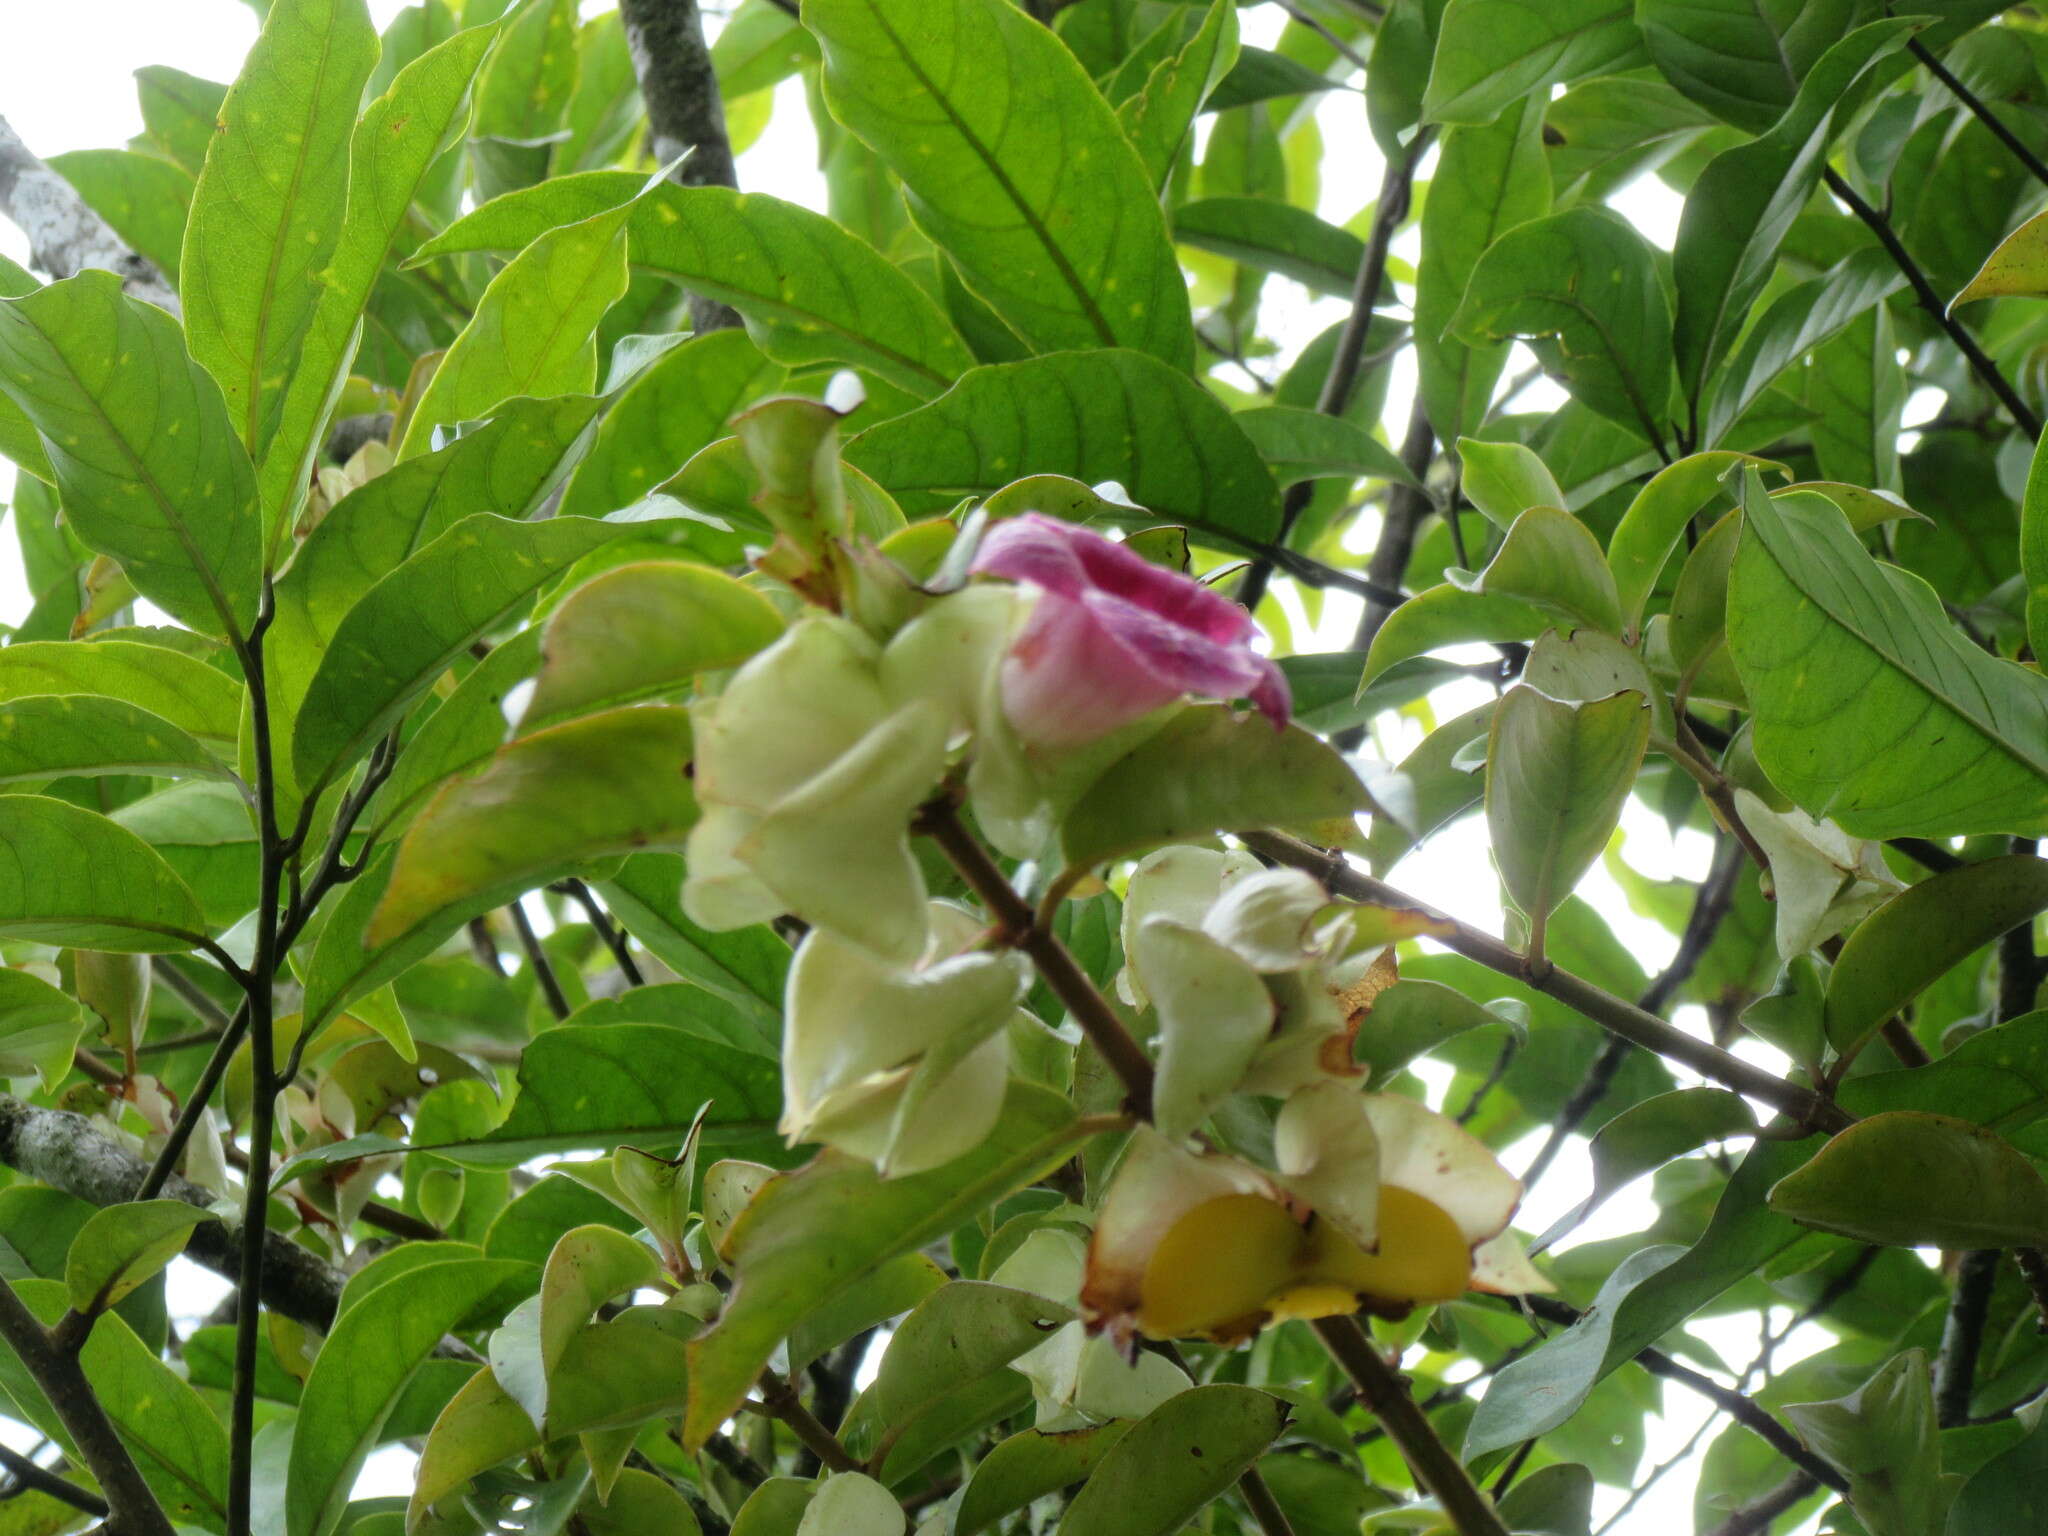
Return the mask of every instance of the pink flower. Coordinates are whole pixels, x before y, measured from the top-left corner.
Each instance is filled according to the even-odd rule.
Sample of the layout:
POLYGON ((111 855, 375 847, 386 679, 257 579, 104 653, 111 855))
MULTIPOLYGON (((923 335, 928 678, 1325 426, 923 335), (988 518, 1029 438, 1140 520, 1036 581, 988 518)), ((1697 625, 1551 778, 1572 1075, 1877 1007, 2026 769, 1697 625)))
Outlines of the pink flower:
POLYGON ((1247 698, 1280 729, 1290 717, 1290 692, 1278 665, 1249 648, 1257 627, 1247 612, 1197 582, 1160 566, 1087 529, 1035 513, 1000 522, 987 536, 972 565, 975 571, 1030 584, 1041 591, 1029 618, 1004 661, 1001 682, 1004 713, 1029 746, 1058 751, 1086 744, 1186 694, 1219 699, 1247 698))

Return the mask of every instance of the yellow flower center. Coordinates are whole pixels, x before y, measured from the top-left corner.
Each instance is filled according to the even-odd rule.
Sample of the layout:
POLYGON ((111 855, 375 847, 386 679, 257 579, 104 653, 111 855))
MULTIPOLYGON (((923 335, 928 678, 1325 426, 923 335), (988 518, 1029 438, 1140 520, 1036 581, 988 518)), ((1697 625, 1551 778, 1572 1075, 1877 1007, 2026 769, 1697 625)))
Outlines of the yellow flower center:
POLYGON ((1223 1196, 1192 1208, 1173 1225, 1147 1262, 1137 1323, 1148 1337, 1241 1338, 1269 1320, 1309 1319, 1354 1311, 1367 1302, 1398 1308, 1449 1300, 1463 1293, 1470 1278, 1470 1250, 1454 1222, 1440 1207, 1408 1190, 1385 1186, 1381 1191, 1378 1253, 1368 1253, 1326 1220, 1299 1225, 1282 1206, 1251 1193, 1223 1196))

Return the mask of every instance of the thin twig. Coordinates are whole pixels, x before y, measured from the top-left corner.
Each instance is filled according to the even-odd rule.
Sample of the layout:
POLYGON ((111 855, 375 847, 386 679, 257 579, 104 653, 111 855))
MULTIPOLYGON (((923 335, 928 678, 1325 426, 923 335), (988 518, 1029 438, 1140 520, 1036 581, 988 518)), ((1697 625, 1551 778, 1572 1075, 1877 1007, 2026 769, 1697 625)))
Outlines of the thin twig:
POLYGON ((1353 868, 1342 858, 1282 834, 1244 831, 1238 837, 1254 852, 1317 876, 1332 893, 1358 903, 1417 911, 1432 921, 1430 936, 1455 952, 1552 997, 1629 1042, 1684 1065, 1696 1073, 1759 1100, 1805 1126, 1832 1131, 1854 1124, 1854 1117, 1814 1091, 1768 1071, 1681 1030, 1630 1002, 1554 965, 1540 975, 1532 975, 1523 957, 1494 937, 1431 909, 1424 903, 1353 868))
POLYGON ((2007 148, 2029 173, 2044 185, 2048 185, 2048 165, 2011 130, 1986 103, 1972 92, 1917 37, 1908 40, 1908 50, 1938 80, 2007 148))
POLYGON ((107 1503, 96 1494, 41 1466, 25 1456, 0 1443, 0 1467, 4 1467, 20 1488, 37 1491, 92 1516, 106 1518, 110 1513, 107 1503))
POLYGON ((1505 1525, 1460 1460, 1445 1445, 1408 1390, 1405 1380, 1385 1361, 1355 1317, 1322 1318, 1312 1324, 1330 1354, 1356 1386, 1365 1404, 1378 1418, 1407 1461, 1419 1484, 1433 1495, 1461 1536, 1507 1536, 1505 1525))
POLYGON ((525 956, 551 1012, 558 1022, 568 1019, 573 1011, 560 982, 520 901, 516 899, 506 907, 525 956))
POLYGON ((637 987, 645 984, 645 976, 631 952, 627 937, 619 927, 611 922, 595 895, 583 880, 572 877, 559 882, 552 888, 571 898, 582 908, 590 925, 612 954, 629 986, 637 987))
POLYGON ((1758 1536, 1769 1529, 1776 1519, 1822 1486, 1812 1475, 1802 1470, 1796 1472, 1777 1488, 1751 1504, 1735 1511, 1725 1520, 1708 1532, 1706 1536, 1758 1536))
POLYGON ((1975 1379, 2000 1253, 1996 1250, 1972 1250, 1960 1256, 1935 1367, 1935 1404, 1939 1427, 1954 1428, 1968 1423, 1975 1379))
MULTIPOLYGON (((1340 333, 1317 400, 1316 411, 1326 415, 1343 416, 1359 377, 1364 347, 1384 279, 1390 246, 1410 207, 1414 173, 1434 137, 1434 126, 1423 126, 1402 152, 1386 161, 1374 217, 1355 277, 1351 310, 1340 333)), ((1270 557, 1255 558, 1238 585, 1237 600, 1248 610, 1255 611, 1263 599, 1275 565, 1270 557)), ((1313 480, 1304 479, 1289 488, 1274 544, 1284 546, 1312 494, 1313 480)))
POLYGON ((1919 304, 1962 352, 1979 379, 1995 395, 2030 438, 2040 438, 2043 426, 2040 416, 2030 408, 1966 327, 1948 313, 1947 307, 1916 260, 1908 252, 1887 217, 1861 197, 1833 167, 1825 167, 1822 176, 1831 192, 1875 235, 1913 289, 1919 304))
POLYGON ((758 1386, 764 1411, 785 1424, 802 1444, 825 1466, 836 1472, 862 1471, 860 1462, 850 1454, 834 1434, 823 1426, 802 1404, 792 1383, 770 1371, 764 1374, 758 1386))

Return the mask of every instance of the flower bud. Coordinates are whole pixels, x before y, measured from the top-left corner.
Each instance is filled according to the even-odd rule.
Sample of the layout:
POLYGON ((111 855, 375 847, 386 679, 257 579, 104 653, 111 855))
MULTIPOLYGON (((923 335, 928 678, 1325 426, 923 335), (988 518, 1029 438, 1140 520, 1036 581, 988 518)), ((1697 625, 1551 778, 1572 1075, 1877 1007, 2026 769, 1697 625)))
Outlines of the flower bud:
POLYGON ((1186 695, 1223 699, 1247 697, 1279 728, 1291 710, 1287 684, 1277 665, 1249 648, 1257 626, 1245 611, 1190 578, 1161 567, 1090 530, 1031 512, 1001 523, 989 533, 973 561, 975 571, 1025 583, 1038 590, 1037 602, 1002 666, 1003 711, 1027 749, 1049 755, 1071 751, 1186 695))

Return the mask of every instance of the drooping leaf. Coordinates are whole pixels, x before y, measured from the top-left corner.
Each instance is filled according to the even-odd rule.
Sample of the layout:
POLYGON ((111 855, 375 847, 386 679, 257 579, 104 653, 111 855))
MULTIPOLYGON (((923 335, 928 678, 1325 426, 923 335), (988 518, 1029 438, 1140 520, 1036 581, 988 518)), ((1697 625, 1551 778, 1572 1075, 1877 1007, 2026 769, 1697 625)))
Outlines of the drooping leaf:
POLYGON ((1025 475, 1063 475, 1087 485, 1116 479, 1141 510, 1127 513, 1147 525, 1168 520, 1231 542, 1270 539, 1279 526, 1278 492, 1271 473, 1221 403, 1182 375, 1149 357, 1122 350, 1072 353, 974 369, 938 400, 862 432, 846 444, 846 459, 894 493, 988 494, 1025 475))
POLYGON ((323 428, 352 352, 356 326, 390 250, 450 131, 463 112, 480 61, 496 36, 495 26, 474 27, 435 46, 405 66, 357 121, 348 145, 347 191, 331 253, 294 348, 294 364, 279 405, 276 432, 259 458, 258 482, 274 540, 294 521, 323 428))
MULTIPOLYGON (((827 217, 766 195, 663 185, 640 194, 628 218, 628 251, 634 266, 663 274, 740 311, 757 346, 770 358, 790 366, 838 361, 869 369, 923 398, 943 389, 972 364, 972 357, 937 304, 904 273, 827 217)), ((556 179, 488 203, 421 248, 418 258, 465 250, 518 250, 556 225, 614 208, 641 191, 645 178, 625 172, 592 172, 556 179)))
POLYGON ((1230 1484, 1274 1440, 1287 1418, 1287 1406, 1278 1398, 1245 1386, 1216 1384, 1196 1387, 1172 1397, 1133 1426, 1108 1450, 1071 1503, 1058 1529, 1063 1536, 1165 1536, 1178 1530, 1230 1484))
POLYGON ((586 392, 595 386, 597 363, 595 332, 600 318, 626 290, 626 207, 549 231, 526 248, 495 277, 479 301, 475 313, 447 351, 409 417, 397 451, 402 459, 429 449, 435 428, 486 416, 510 398, 586 392))
POLYGON ((1074 57, 1051 32, 1003 0, 810 0, 803 19, 823 50, 825 95, 834 115, 870 145, 903 181, 914 217, 977 293, 1026 339, 1044 350, 1129 347, 1184 371, 1194 359, 1188 297, 1144 163, 1074 57))
POLYGON ((1757 755, 1774 784, 1807 811, 1864 837, 2040 830, 2048 825, 2048 687, 2039 676, 1984 653, 1949 625, 1936 594, 1915 576, 1878 564, 1862 549, 1838 508, 1808 495, 1766 497, 1745 491, 1745 526, 1728 587, 1728 642, 1750 702, 1757 755))
POLYGON ((1535 506, 1516 517, 1493 560, 1476 577, 1455 571, 1447 572, 1455 584, 1487 597, 1515 599, 1550 613, 1568 625, 1589 627, 1604 634, 1617 635, 1623 630, 1616 582, 1591 531, 1574 516, 1553 507, 1535 506))
POLYGON ((1485 346, 1518 337, 1533 342, 1539 358, 1582 403, 1655 443, 1664 437, 1670 390, 1672 351, 1671 305, 1649 245, 1626 222, 1605 209, 1582 207, 1519 224, 1493 241, 1474 269, 1448 330, 1468 344, 1485 346))
POLYGON ((1518 597, 1473 590, 1447 583, 1422 591, 1395 609, 1376 634, 1359 682, 1361 693, 1397 664, 1435 649, 1473 641, 1534 641, 1553 621, 1538 607, 1518 597))
POLYGON ((1890 18, 1865 25, 1836 41, 1808 72, 1789 111, 1762 137, 1723 152, 1707 165, 1686 201, 1673 253, 1673 274, 1679 296, 1673 338, 1681 386, 1689 399, 1700 402, 1706 376, 1733 343, 1772 270, 1785 234, 1808 200, 1820 176, 1833 128, 1844 107, 1861 101, 1860 83, 1873 64, 1904 43, 1916 23, 1890 18))
POLYGON ((690 1406, 685 1422, 685 1442, 700 1445, 736 1408, 773 1349, 804 1313, 861 1280, 879 1264, 947 1232, 968 1214, 1043 1175, 1067 1156, 1072 1112, 1064 1098, 1032 1085, 1012 1081, 1001 1117, 981 1147, 931 1172, 882 1181, 867 1163, 826 1150, 798 1171, 780 1176, 761 1191, 726 1235, 722 1249, 736 1276, 735 1287, 715 1325, 690 1343, 690 1406))
POLYGON ((1533 1251, 1545 1248, 1588 1218, 1602 1203, 1638 1176, 1710 1143, 1747 1136, 1756 1129, 1753 1115, 1739 1096, 1724 1089, 1700 1086, 1658 1095, 1619 1113, 1598 1131, 1592 1141, 1593 1186, 1586 1198, 1531 1245, 1533 1251))
POLYGON ((223 105, 196 185, 180 263, 180 296, 191 355, 218 381, 234 433, 251 459, 260 459, 276 426, 280 400, 321 293, 320 275, 334 249, 349 191, 348 143, 379 46, 363 0, 308 0, 274 7, 223 105))
POLYGON ((759 591, 717 571, 680 562, 642 562, 615 568, 574 591, 549 617, 541 643, 543 663, 522 718, 520 730, 686 687, 698 673, 734 668, 777 638, 785 626, 772 604, 759 591))
POLYGON ((679 847, 698 815, 687 774, 690 752, 689 720, 681 709, 649 707, 611 710, 521 737, 503 748, 482 773, 447 784, 411 823, 364 939, 372 946, 388 946, 425 927, 449 909, 494 904, 589 860, 644 848, 679 847))
POLYGON ((87 545, 119 561, 136 589, 189 627, 214 635, 243 637, 256 616, 262 544, 253 471, 212 378, 186 353, 184 334, 164 311, 126 296, 114 274, 89 271, 0 304, 0 385, 45 440, 69 523, 87 545))
MULTIPOLYGON (((1422 250, 1416 273, 1414 335, 1420 394, 1440 440, 1451 444, 1481 423, 1507 357, 1506 345, 1472 347, 1449 332, 1474 267, 1494 240, 1512 227, 1547 214, 1551 207, 1550 173, 1543 152, 1543 111, 1533 95, 1484 127, 1454 127, 1445 135, 1421 219, 1422 250)), ((1561 498, 1514 507, 1514 514, 1534 504, 1563 506, 1561 498)))
POLYGON ((194 947, 206 937, 206 924, 195 897, 158 853, 133 833, 100 815, 57 800, 31 795, 0 795, 0 845, 7 853, 0 865, 0 934, 79 948, 128 953, 178 952, 194 947))
POLYGON ((1605 846, 1633 784, 1647 743, 1651 713, 1644 696, 1628 690, 1596 702, 1575 704, 1555 700, 1531 686, 1509 689, 1493 713, 1486 764, 1485 799, 1494 855, 1506 891, 1539 934, 1552 909, 1571 892, 1605 846))
POLYGON ((1308 831, 1324 821, 1347 821, 1369 803, 1355 773, 1328 744, 1292 725, 1278 732, 1263 718, 1238 715, 1223 705, 1188 707, 1154 735, 1103 773, 1069 810, 1060 828, 1060 850, 1069 868, 1080 869, 1176 841, 1202 840, 1219 831, 1289 827, 1308 831))
POLYGON ((1426 120, 1449 124, 1487 124, 1509 104, 1543 92, 1548 85, 1617 70, 1642 47, 1629 0, 1558 0, 1533 8, 1513 0, 1452 0, 1443 8, 1435 54, 1421 106, 1426 120))
POLYGON ((1826 1027, 1829 1040, 1841 1054, 1852 1054, 1890 1017, 1962 959, 2048 908, 2048 860, 2017 855, 1983 860, 1932 875, 1895 896, 1862 921, 1844 944, 1827 981, 1826 1027))
POLYGON ((285 1499, 288 1536, 325 1536, 339 1521, 361 1463, 378 1441, 395 1400, 444 1334, 453 1331, 486 1299, 529 1270, 527 1266, 498 1260, 459 1259, 425 1266, 369 1292, 341 1318, 321 1348, 306 1382, 291 1448, 285 1499))
POLYGON ((576 560, 627 530, 622 525, 593 520, 560 518, 528 523, 477 512, 439 536, 370 588, 336 626, 305 693, 292 738, 293 767, 302 793, 310 793, 352 763, 467 646, 576 560))
POLYGON ((105 1310, 157 1275, 185 1246, 193 1227, 208 1218, 205 1210, 178 1200, 155 1199, 112 1206, 93 1214, 74 1238, 67 1258, 65 1279, 72 1309, 89 1316, 105 1310))

